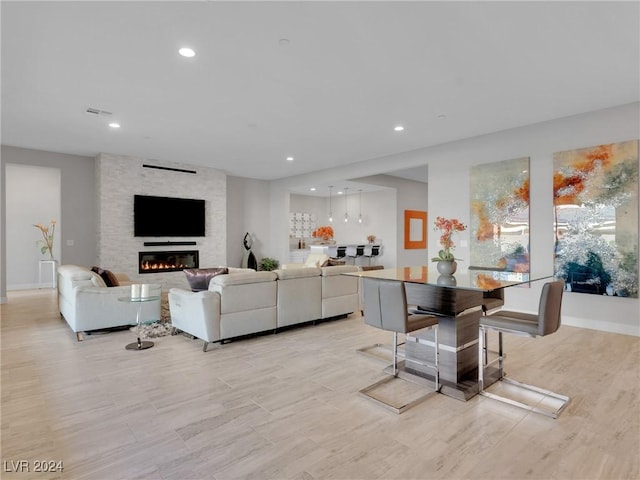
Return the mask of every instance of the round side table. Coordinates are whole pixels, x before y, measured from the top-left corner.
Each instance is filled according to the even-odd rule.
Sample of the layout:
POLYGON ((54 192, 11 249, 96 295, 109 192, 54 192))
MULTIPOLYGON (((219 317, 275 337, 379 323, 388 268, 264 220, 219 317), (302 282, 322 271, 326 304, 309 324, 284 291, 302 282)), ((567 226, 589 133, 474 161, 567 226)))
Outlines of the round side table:
POLYGON ((141 341, 140 336, 140 320, 142 304, 146 302, 158 301, 162 298, 159 296, 151 296, 147 297, 136 298, 126 297, 119 297, 118 300, 124 302, 137 303, 138 305, 136 316, 137 336, 137 342, 131 343, 126 345, 125 348, 128 350, 142 350, 150 348, 154 346, 154 343, 150 341, 141 341))

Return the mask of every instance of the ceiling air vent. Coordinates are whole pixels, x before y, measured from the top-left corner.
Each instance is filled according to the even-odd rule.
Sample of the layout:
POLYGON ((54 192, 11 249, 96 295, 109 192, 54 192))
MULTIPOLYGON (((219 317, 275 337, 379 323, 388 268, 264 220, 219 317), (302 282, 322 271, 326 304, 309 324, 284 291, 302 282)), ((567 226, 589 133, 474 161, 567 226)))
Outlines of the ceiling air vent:
POLYGON ((111 116, 112 112, 107 111, 91 107, 88 107, 85 112, 85 113, 98 116, 98 115, 107 116, 111 116))

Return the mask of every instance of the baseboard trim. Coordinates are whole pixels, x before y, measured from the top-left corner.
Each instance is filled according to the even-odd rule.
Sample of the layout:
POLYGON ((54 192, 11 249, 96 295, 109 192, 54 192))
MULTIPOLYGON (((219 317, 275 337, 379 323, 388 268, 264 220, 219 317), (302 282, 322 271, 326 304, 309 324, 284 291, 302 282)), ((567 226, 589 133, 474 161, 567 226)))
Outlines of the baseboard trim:
POLYGON ((633 325, 614 322, 573 317, 562 315, 562 325, 572 326, 613 333, 636 336, 640 336, 640 325, 638 324, 633 325))
POLYGON ((44 283, 40 284, 36 283, 28 284, 21 284, 7 285, 7 291, 27 290, 44 289, 53 289, 52 282, 47 282, 49 283, 44 283))

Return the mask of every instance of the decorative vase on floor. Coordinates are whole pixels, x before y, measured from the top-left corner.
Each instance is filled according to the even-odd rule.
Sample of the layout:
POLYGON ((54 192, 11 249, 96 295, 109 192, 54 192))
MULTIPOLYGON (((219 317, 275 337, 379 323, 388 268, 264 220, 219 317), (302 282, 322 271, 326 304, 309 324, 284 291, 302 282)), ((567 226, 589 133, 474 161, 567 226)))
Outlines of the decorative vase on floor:
POLYGON ((251 235, 247 232, 244 237, 243 243, 245 250, 243 257, 242 264, 241 263, 242 268, 249 268, 257 270, 257 261, 254 254, 251 250, 253 242, 251 235))
POLYGON ((437 269, 440 274, 445 275, 452 275, 456 272, 457 266, 457 262, 453 261, 438 261, 437 264, 437 269))

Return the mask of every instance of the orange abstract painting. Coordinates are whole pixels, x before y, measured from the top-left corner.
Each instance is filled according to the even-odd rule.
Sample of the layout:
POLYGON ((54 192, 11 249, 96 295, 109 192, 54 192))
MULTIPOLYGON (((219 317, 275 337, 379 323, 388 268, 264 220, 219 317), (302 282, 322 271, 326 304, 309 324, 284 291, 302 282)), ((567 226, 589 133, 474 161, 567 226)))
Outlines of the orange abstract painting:
POLYGON ((471 167, 470 186, 471 207, 470 224, 470 245, 471 267, 493 268, 513 272, 530 272, 529 248, 529 158, 520 158, 475 166, 471 167))
POLYGON ((556 277, 564 279, 568 290, 573 292, 638 298, 638 141, 635 140, 555 153, 553 181, 555 250, 554 267, 556 277))

